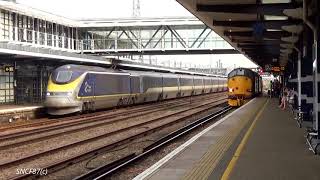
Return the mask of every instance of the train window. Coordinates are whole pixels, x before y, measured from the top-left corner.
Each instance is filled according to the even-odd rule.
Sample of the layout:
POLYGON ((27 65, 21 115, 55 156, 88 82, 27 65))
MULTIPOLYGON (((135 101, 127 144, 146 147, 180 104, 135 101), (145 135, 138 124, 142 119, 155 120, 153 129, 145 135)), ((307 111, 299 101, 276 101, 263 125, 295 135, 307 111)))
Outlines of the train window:
POLYGON ((57 82, 62 83, 69 82, 71 79, 72 75, 72 71, 60 71, 57 73, 56 80, 57 82))
POLYGON ((229 77, 237 76, 236 75, 236 71, 234 70, 229 73, 229 77))
POLYGON ((240 69, 237 71, 237 75, 244 75, 245 73, 244 69, 240 69))

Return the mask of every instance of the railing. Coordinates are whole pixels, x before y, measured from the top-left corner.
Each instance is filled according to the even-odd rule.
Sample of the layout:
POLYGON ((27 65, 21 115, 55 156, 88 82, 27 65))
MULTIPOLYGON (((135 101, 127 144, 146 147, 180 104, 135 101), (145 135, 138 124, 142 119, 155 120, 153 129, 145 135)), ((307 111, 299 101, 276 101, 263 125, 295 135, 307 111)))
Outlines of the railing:
POLYGON ((8 36, 1 36, 2 40, 11 42, 19 44, 28 45, 36 47, 41 47, 58 50, 74 52, 80 53, 85 52, 93 52, 97 51, 112 52, 116 52, 125 50, 138 51, 165 50, 174 50, 178 49, 181 50, 210 49, 210 50, 217 49, 234 49, 225 41, 219 37, 195 37, 175 38, 177 37, 167 38, 163 37, 159 38, 144 38, 140 39, 134 38, 115 38, 115 37, 103 39, 90 39, 78 40, 68 37, 64 35, 60 35, 37 31, 23 28, 12 27, 8 36))
POLYGON ((82 51, 97 51, 101 50, 110 51, 125 50, 123 49, 130 50, 135 50, 140 51, 145 50, 143 51, 158 49, 162 50, 179 49, 186 49, 184 50, 193 49, 234 49, 227 42, 220 38, 202 38, 198 39, 194 38, 190 38, 183 41, 175 39, 167 38, 165 39, 160 39, 156 40, 144 39, 137 40, 127 39, 99 39, 83 40, 77 41, 77 45, 76 47, 81 49, 75 49, 81 52, 82 51))
POLYGON ((7 36, 3 36, 1 37, 3 41, 8 41, 20 44, 35 46, 40 47, 44 47, 48 48, 64 50, 73 51, 80 48, 76 47, 77 41, 71 37, 67 37, 63 35, 60 35, 43 32, 22 28, 12 27, 12 28, 7 36))

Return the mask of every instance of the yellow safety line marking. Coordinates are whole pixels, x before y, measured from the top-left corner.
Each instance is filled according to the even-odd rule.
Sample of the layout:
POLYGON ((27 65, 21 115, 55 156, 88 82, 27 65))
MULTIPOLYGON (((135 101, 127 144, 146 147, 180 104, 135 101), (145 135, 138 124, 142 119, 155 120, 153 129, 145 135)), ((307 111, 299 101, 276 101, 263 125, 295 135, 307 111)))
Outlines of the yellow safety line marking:
POLYGON ((258 113, 248 130, 245 135, 241 141, 234 154, 226 169, 223 174, 221 178, 221 180, 227 180, 229 179, 232 172, 239 158, 241 153, 249 138, 249 137, 253 131, 254 128, 257 121, 260 117, 265 108, 269 101, 269 98, 265 103, 261 109, 258 113))

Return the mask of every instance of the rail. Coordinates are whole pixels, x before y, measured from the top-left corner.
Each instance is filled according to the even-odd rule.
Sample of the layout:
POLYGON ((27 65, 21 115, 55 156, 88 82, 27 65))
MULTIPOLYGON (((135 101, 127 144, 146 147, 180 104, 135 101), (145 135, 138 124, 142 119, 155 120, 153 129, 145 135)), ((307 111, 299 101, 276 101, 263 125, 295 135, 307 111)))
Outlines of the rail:
POLYGON ((87 173, 75 178, 74 180, 85 180, 94 179, 96 180, 105 178, 116 172, 122 168, 140 159, 144 158, 150 154, 151 153, 161 148, 167 144, 200 126, 213 120, 228 112, 228 111, 232 109, 231 107, 225 107, 225 108, 217 112, 211 114, 192 123, 187 125, 186 126, 171 133, 145 148, 144 147, 143 153, 139 154, 140 155, 132 154, 131 154, 119 160, 92 170, 87 173))

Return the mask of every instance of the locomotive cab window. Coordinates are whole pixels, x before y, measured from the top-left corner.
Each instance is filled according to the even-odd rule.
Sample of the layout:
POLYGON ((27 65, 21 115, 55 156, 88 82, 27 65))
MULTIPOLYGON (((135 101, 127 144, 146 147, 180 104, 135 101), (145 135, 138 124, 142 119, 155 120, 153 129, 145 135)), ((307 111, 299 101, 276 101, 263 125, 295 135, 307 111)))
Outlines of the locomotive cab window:
POLYGON ((245 75, 245 73, 244 69, 240 69, 237 71, 237 75, 245 75))
POLYGON ((72 77, 72 71, 60 71, 57 73, 56 80, 58 83, 66 83, 70 81, 72 77))
POLYGON ((52 76, 52 81, 55 83, 60 84, 64 84, 69 83, 73 81, 83 74, 85 72, 79 71, 63 70, 57 70, 53 72, 51 78, 52 76))

